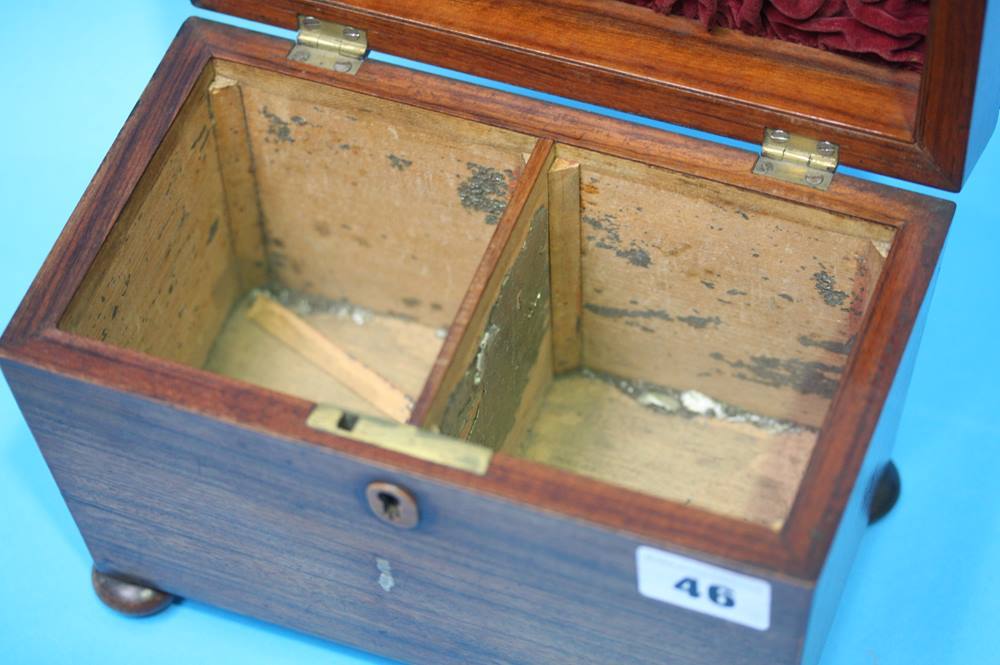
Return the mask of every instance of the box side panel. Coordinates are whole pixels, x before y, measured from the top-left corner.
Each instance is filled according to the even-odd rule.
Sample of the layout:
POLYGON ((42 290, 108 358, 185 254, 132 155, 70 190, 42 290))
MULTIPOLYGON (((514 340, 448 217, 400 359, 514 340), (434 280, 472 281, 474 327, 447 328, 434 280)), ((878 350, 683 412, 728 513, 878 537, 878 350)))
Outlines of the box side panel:
POLYGON ((990 0, 987 4, 982 48, 979 63, 979 69, 975 92, 975 102, 971 121, 970 140, 965 167, 965 177, 968 177, 986 146, 997 124, 1000 107, 1000 85, 996 81, 996 72, 1000 64, 1000 0, 990 0))
POLYGON ((772 578, 773 603, 769 631, 760 631, 641 597, 636 588, 636 540, 585 524, 416 477, 366 465, 331 450, 269 436, 138 397, 8 362, 3 369, 100 570, 135 576, 168 591, 277 624, 413 663, 636 663, 781 665, 794 662, 803 635, 811 588, 772 578), (413 531, 399 530, 370 516, 363 494, 368 483, 377 480, 397 482, 412 491, 421 509, 421 524, 413 531))
POLYGON ((820 661, 826 638, 835 617, 840 598, 861 540, 868 525, 868 512, 869 500, 875 484, 885 466, 889 462, 931 300, 936 279, 936 274, 930 284, 905 350, 859 474, 816 587, 802 659, 802 665, 817 665, 820 661))

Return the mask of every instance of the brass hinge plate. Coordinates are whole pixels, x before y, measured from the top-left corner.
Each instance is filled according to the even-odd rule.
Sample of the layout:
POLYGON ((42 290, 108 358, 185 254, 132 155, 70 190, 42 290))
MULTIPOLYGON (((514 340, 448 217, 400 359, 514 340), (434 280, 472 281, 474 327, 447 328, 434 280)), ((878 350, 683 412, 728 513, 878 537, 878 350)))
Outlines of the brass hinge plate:
POLYGON ((352 75, 356 74, 368 52, 367 31, 337 23, 320 20, 310 16, 299 16, 299 27, 296 43, 288 55, 289 60, 300 62, 338 72, 352 75))
POLYGON ((765 132, 765 137, 760 154, 753 168, 755 174, 763 175, 825 191, 829 188, 839 161, 839 146, 828 141, 818 140, 777 129, 767 128, 765 132))
POLYGON ((408 455, 415 458, 461 470, 481 476, 486 474, 494 452, 488 447, 411 426, 360 415, 351 414, 330 405, 318 404, 307 419, 307 425, 313 429, 364 442, 386 450, 408 455))

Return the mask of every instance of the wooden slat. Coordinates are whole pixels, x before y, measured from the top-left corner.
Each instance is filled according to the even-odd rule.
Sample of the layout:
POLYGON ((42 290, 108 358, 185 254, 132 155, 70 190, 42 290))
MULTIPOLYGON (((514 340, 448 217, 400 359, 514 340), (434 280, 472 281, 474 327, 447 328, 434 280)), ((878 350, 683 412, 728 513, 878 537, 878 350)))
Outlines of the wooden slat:
POLYGON ((570 371, 579 367, 581 363, 582 343, 580 322, 582 297, 581 262, 580 181, 580 164, 557 157, 548 174, 549 200, 549 241, 551 281, 553 357, 554 371, 558 373, 570 371))
POLYGON ((219 166, 225 193, 228 223, 243 289, 247 290, 261 286, 268 280, 269 273, 262 231, 260 206, 241 89, 235 80, 216 76, 209 87, 209 98, 215 137, 219 155, 219 166))
MULTIPOLYGON (((333 405, 356 414, 384 417, 378 409, 299 353, 248 319, 247 312, 257 294, 251 292, 233 311, 219 336, 205 365, 206 370, 313 402, 333 405)), ((407 395, 419 395, 443 343, 438 330, 404 318, 373 314, 366 316, 361 326, 351 317, 323 310, 300 314, 303 319, 350 355, 389 381, 407 395)))
POLYGON ((386 415, 402 423, 407 422, 411 414, 412 402, 401 390, 336 344, 294 313, 266 295, 259 294, 248 311, 247 317, 346 386, 356 394, 373 405, 386 415))

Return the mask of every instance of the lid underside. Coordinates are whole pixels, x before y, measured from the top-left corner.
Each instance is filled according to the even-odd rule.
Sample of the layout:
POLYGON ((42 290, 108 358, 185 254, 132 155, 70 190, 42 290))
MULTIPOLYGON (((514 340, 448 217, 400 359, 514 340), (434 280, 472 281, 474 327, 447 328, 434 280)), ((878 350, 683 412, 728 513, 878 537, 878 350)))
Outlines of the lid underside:
POLYGON ((959 190, 965 175, 971 113, 986 0, 933 0, 923 73, 798 45, 725 30, 707 31, 698 23, 679 16, 667 16, 618 0, 458 0, 428 3, 423 0, 279 0, 263 3, 246 0, 192 0, 197 6, 294 30, 302 14, 366 29, 370 47, 382 52, 759 144, 768 126, 839 144, 842 164, 947 189, 959 190))

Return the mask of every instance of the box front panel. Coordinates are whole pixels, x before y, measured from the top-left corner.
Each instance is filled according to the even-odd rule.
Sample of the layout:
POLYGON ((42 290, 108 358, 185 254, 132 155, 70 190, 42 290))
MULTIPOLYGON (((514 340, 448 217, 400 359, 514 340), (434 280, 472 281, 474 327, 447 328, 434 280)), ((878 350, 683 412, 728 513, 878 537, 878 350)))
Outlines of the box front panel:
POLYGON ((811 592, 807 588, 771 579, 770 629, 763 631, 641 596, 637 587, 635 539, 553 515, 362 463, 325 449, 269 436, 151 401, 8 362, 4 371, 100 569, 135 576, 171 592, 305 632, 415 663, 635 663, 779 665, 796 661, 811 592), (413 493, 422 513, 415 530, 399 529, 375 519, 365 503, 364 489, 372 481, 395 481, 413 493))

